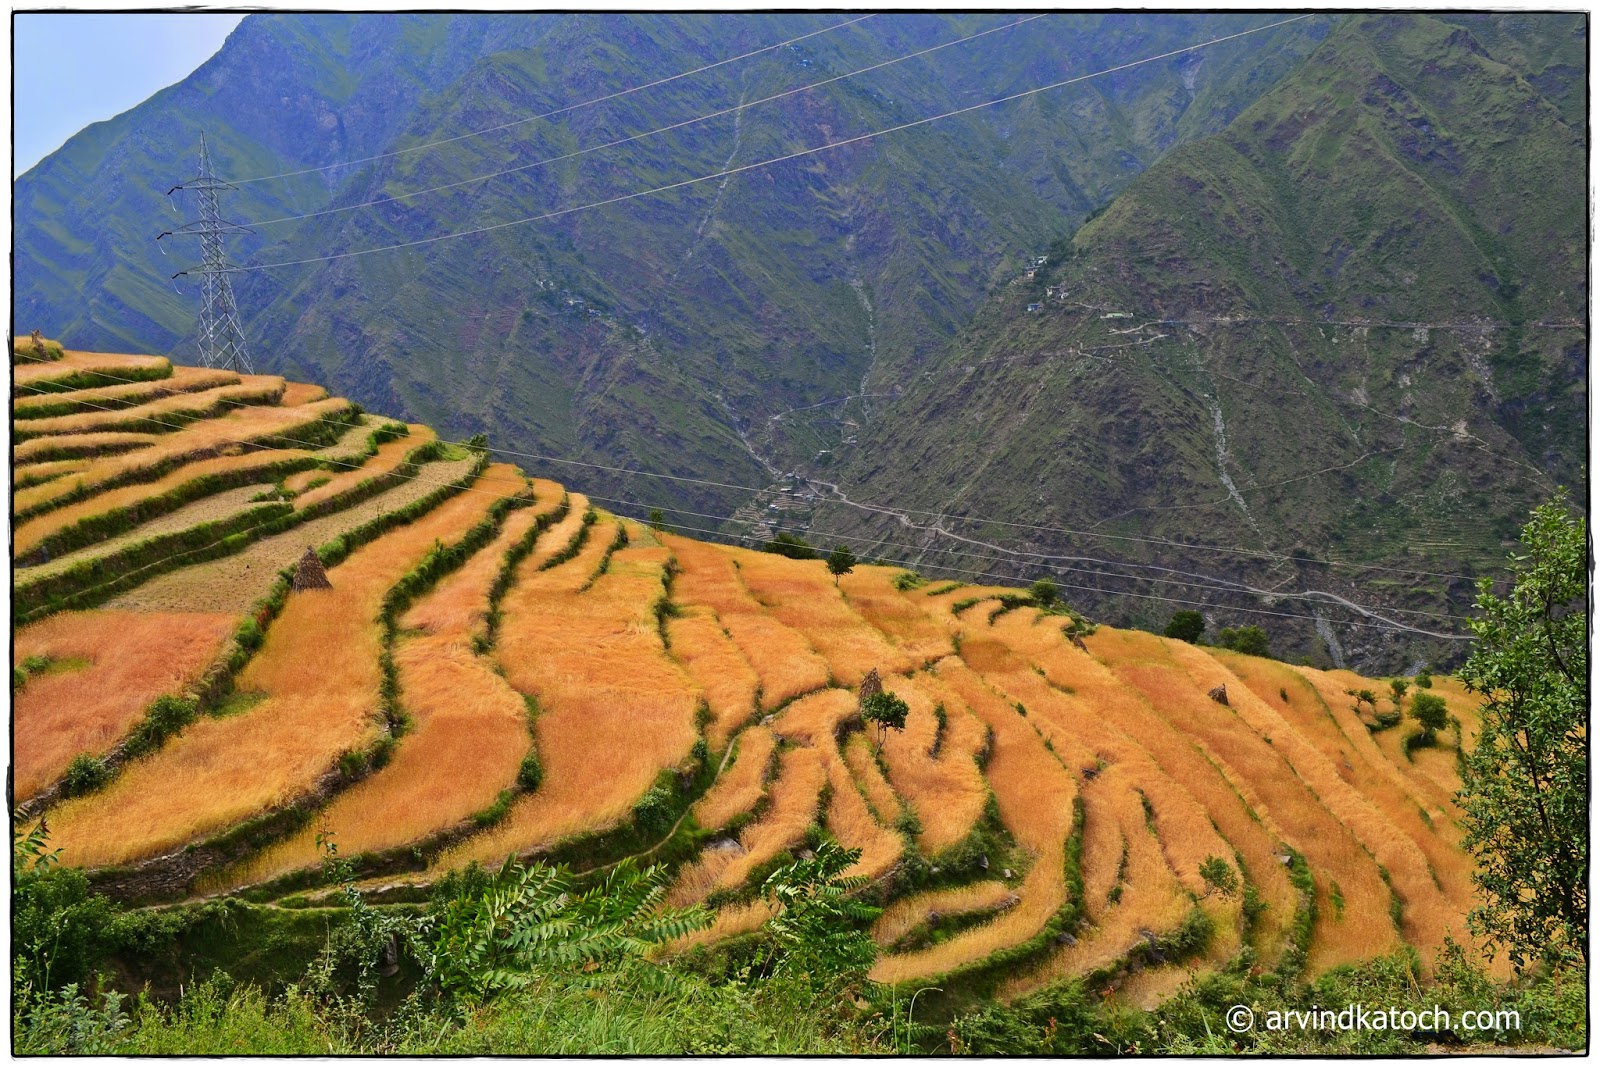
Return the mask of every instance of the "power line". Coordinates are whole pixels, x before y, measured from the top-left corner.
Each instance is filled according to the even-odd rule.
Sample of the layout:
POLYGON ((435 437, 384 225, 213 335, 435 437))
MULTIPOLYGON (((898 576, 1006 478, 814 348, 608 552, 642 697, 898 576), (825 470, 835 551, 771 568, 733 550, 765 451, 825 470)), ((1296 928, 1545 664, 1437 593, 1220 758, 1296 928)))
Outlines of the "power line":
POLYGON ((302 175, 399 156, 522 125, 612 100, 797 43, 801 41, 853 25, 874 17, 874 12, 850 20, 671 76, 592 99, 569 105, 523 119, 390 152, 304 169, 238 180, 233 183, 239 185, 302 175))
MULTIPOLYGON (((779 156, 648 189, 532 216, 391 245, 294 260, 231 268, 237 273, 313 264, 377 253, 421 246, 561 217, 579 212, 633 200, 763 168, 984 109, 1223 43, 1316 16, 1305 14, 1262 26, 1038 87, 992 100, 779 156)), ((180 270, 174 277, 188 273, 180 270)))
MULTIPOLYGON (((1067 582, 1062 582, 1061 587, 1108 596, 1125 596, 1177 604, 1203 606, 1257 615, 1290 618, 1308 622, 1315 621, 1314 617, 1288 612, 1273 611, 1257 608, 1236 607, 1154 594, 1110 590, 1067 582)), ((1369 623, 1347 620, 1339 624, 1390 631, 1408 631, 1445 639, 1471 639, 1465 636, 1421 630, 1408 625, 1383 619, 1381 615, 1372 615, 1380 619, 1380 623, 1369 623)), ((456 484, 427 478, 419 474, 405 475, 392 470, 374 476, 413 481, 446 487, 456 484)), ((1088 573, 1094 576, 1110 577, 1127 580, 1138 580, 1127 575, 1069 567, 1040 566, 1053 573, 1077 572, 1088 573)), ((926 563, 921 568, 979 576, 992 580, 994 576, 987 571, 979 571, 940 564, 926 563)), ((509 495, 468 486, 458 491, 474 492, 500 499, 520 499, 524 494, 509 495)), ((295 450, 282 446, 264 445, 248 439, 232 440, 222 438, 225 442, 251 445, 266 450, 295 450)), ((646 505, 634 501, 616 500, 581 493, 587 499, 619 503, 640 508, 646 505)), ((322 461, 354 470, 362 469, 366 463, 351 463, 328 457, 322 461)), ((1218 587, 1217 591, 1240 595, 1251 595, 1251 591, 1218 587)), ((277 519, 270 519, 245 527, 237 532, 248 532, 277 519)), ((697 527, 683 527, 722 536, 727 536, 722 531, 697 527)), ((888 541, 872 540, 872 543, 893 547, 908 547, 888 541)), ((213 546, 204 546, 172 557, 177 558, 204 550, 213 546)), ((699 515, 699 517, 722 518, 735 521, 742 521, 731 516, 699 515)), ((106 582, 99 585, 87 586, 83 591, 92 591, 112 582, 106 582)), ((838 539, 863 540, 868 538, 842 537, 838 539)), ((111 581, 121 580, 128 575, 119 575, 111 581)), ((917 551, 940 550, 912 548, 917 551)), ((694 513, 672 509, 677 513, 694 513)))
MULTIPOLYGON (((1322 558, 1287 556, 1238 547, 1186 543, 1158 538, 1138 537, 959 515, 908 508, 892 508, 842 499, 816 497, 808 502, 848 506, 889 516, 914 515, 941 520, 985 524, 1065 535, 1147 543, 1178 548, 1221 552, 1276 562, 1312 562, 1339 567, 1474 581, 1483 576, 1424 571, 1322 558)), ((660 473, 490 446, 488 450, 495 454, 627 475, 636 475, 664 480, 763 495, 781 494, 793 498, 802 498, 790 491, 741 485, 687 476, 660 473)), ((1113 562, 1112 565, 1164 569, 1146 564, 1113 562)), ((113 413, 127 408, 102 408, 92 404, 85 405, 113 413)), ((102 374, 117 380, 140 384, 149 383, 102 374)), ((24 385, 19 387, 44 392, 44 388, 24 385)), ((465 441, 446 441, 441 443, 464 445, 465 441)), ((323 418, 315 420, 332 424, 336 420, 323 418)))
MULTIPOLYGON (((1330 598, 1330 594, 1316 592, 1270 593, 1243 584, 1158 566, 1082 557, 1060 556, 1009 549, 996 545, 975 545, 989 548, 1021 561, 1033 561, 1034 567, 1043 565, 1040 561, 1048 561, 1056 565, 1043 567, 1057 573, 1072 572, 1130 581, 1145 580, 1155 583, 1209 589, 1232 595, 1272 598, 1320 599, 1324 602, 1334 602, 1389 623, 1395 628, 1427 633, 1436 636, 1444 635, 1421 630, 1387 619, 1367 608, 1339 599, 1330 598), (1141 578, 1136 575, 1118 573, 1114 571, 1081 567, 1061 566, 1062 561, 1098 563, 1102 566, 1119 566, 1124 568, 1149 570, 1195 579, 1190 581, 1181 581, 1170 578, 1141 578)), ((849 540, 905 549, 921 554, 931 551, 946 554, 974 556, 983 561, 1000 562, 1005 560, 954 549, 939 549, 891 541, 886 538, 870 538, 839 535, 836 539, 849 540)), ((707 514, 674 507, 667 507, 675 513, 724 521, 738 521, 752 527, 758 523, 733 516, 707 514)), ((1390 613, 1409 614, 1449 621, 1452 617, 1433 613, 1397 608, 1386 608, 1390 613)), ((265 450, 293 450, 261 444, 248 440, 221 439, 230 443, 252 444, 265 450)), ((589 498, 641 507, 646 505, 630 500, 619 500, 591 495, 589 498)), ((392 474, 396 476, 426 481, 418 475, 406 475, 392 474)), ((1095 590, 1107 595, 1123 594, 1101 589, 1095 590)), ((352 465, 329 459, 335 465, 352 465)), ((797 532, 808 532, 794 527, 787 527, 797 532)), ((314 421, 332 422, 332 419, 315 419, 314 421)), ((773 523, 768 523, 775 529, 782 528, 773 523)), ((1306 617, 1299 615, 1283 615, 1287 617, 1306 617)), ((245 404, 235 404, 240 407, 249 406, 245 404)))
POLYGON ((461 187, 531 170, 704 122, 914 59, 1042 18, 1044 14, 1037 14, 958 39, 759 99, 576 151, 493 173, 468 178, 446 184, 352 204, 317 211, 254 222, 257 227, 326 216, 405 200, 435 192, 461 187))

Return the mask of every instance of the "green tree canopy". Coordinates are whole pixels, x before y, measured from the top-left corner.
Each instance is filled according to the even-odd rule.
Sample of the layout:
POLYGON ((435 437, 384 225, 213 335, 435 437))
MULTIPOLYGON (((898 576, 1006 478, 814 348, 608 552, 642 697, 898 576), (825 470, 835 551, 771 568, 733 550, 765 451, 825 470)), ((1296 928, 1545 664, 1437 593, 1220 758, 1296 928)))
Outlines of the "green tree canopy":
POLYGON ((1175 612, 1164 633, 1165 637, 1182 640, 1189 643, 1196 643, 1204 633, 1206 625, 1203 615, 1196 610, 1180 610, 1175 612))
POLYGON ((880 752, 888 729, 904 730, 909 712, 909 708, 906 702, 893 694, 885 691, 880 691, 867 696, 862 705, 861 715, 864 720, 876 728, 876 746, 880 752))
POLYGON ((1041 577, 1030 585, 1029 592, 1037 607, 1047 611, 1055 605, 1059 592, 1057 584, 1050 577, 1041 577))
POLYGON ((808 560, 818 558, 815 550, 802 538, 786 532, 780 532, 763 546, 762 550, 795 559, 808 560))
POLYGON ((1236 628, 1223 628, 1218 635, 1218 642, 1220 646, 1242 653, 1269 658, 1271 653, 1267 634, 1261 626, 1247 625, 1236 628))
POLYGON ((1505 949, 1519 970, 1530 960, 1576 954, 1587 964, 1588 788, 1587 741, 1587 538, 1585 521, 1569 513, 1564 492, 1534 511, 1521 536, 1523 552, 1511 555, 1513 587, 1505 597, 1494 595, 1489 578, 1480 582, 1476 617, 1468 620, 1477 642, 1460 676, 1470 691, 1482 695, 1482 723, 1476 745, 1465 761, 1464 787, 1460 794, 1466 832, 1464 843, 1478 861, 1474 879, 1484 902, 1469 915, 1473 929, 1505 949))
POLYGON ((1442 697, 1425 692, 1419 692, 1413 697, 1411 712, 1412 716, 1422 727, 1426 735, 1431 736, 1440 730, 1444 729, 1448 722, 1448 709, 1445 701, 1442 697))
POLYGON ((847 546, 840 545, 835 547, 826 559, 827 568, 834 577, 837 586, 839 577, 852 571, 859 560, 847 546))

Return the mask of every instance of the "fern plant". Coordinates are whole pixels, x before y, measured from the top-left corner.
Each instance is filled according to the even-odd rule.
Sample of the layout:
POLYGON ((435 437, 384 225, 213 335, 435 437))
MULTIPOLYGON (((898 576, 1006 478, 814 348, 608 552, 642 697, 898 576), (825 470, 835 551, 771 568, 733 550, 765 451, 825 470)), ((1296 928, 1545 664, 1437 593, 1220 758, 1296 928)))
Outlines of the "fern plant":
POLYGON ((509 858, 483 892, 452 900, 437 917, 427 966, 444 994, 461 1004, 477 1003, 505 991, 526 986, 543 973, 571 976, 589 973, 642 956, 653 946, 704 926, 709 918, 700 907, 680 911, 663 905, 670 878, 663 867, 638 868, 631 860, 623 861, 581 890, 566 866, 522 865, 509 858))

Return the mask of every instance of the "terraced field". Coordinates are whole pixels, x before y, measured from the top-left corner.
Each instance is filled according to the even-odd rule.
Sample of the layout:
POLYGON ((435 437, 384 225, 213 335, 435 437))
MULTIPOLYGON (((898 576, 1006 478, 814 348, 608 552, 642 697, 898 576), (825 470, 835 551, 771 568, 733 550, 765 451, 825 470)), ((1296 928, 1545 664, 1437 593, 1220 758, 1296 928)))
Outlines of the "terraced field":
MULTIPOLYGON (((330 843, 373 887, 400 893, 467 865, 540 854, 590 868, 639 853, 675 864, 672 901, 712 906, 715 922, 672 948, 703 950, 748 934, 769 916, 755 888, 773 866, 829 837, 861 852, 855 867, 881 904, 874 979, 917 986, 958 982, 1007 998, 1084 974, 1146 1006, 1249 946, 1259 966, 1303 963, 1310 973, 1412 944, 1429 964, 1449 936, 1465 942, 1471 866, 1459 847, 1455 738, 1407 753, 1409 722, 1377 731, 1347 693, 1386 684, 1078 622, 1011 589, 927 584, 896 567, 860 565, 836 584, 823 565, 662 533, 599 509, 577 491, 489 460, 482 444, 439 442, 427 428, 369 416, 314 387, 169 366, 163 359, 66 352, 60 360, 14 366, 20 480, 13 493, 14 781, 23 820, 47 814, 53 844, 115 894, 144 901, 243 891, 268 900, 308 890, 330 843), (862 729, 856 689, 871 671, 910 707, 906 725, 882 742, 862 729), (309 547, 332 587, 293 587, 309 547), (1239 889, 1200 873, 1211 859, 1232 870, 1239 889)), ((1446 677, 1436 683, 1469 742, 1477 726, 1472 698, 1446 677)))

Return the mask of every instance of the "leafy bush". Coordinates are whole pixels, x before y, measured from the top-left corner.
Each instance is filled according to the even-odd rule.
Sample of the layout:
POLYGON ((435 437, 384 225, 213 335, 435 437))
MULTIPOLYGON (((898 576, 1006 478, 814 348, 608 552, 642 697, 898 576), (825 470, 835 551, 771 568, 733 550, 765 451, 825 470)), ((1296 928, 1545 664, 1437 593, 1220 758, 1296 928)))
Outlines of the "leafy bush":
POLYGON ((1034 604, 1043 611, 1050 611, 1057 602, 1059 591, 1057 584, 1050 577, 1040 577, 1029 586, 1029 594, 1034 604))
POLYGON ((73 758, 66 771, 61 786, 61 794, 68 797, 81 796, 98 790, 108 782, 112 776, 110 770, 100 759, 89 753, 81 753, 73 758))
POLYGON ((1222 647, 1241 653, 1263 657, 1271 657, 1267 633, 1260 627, 1253 624, 1236 628, 1223 628, 1218 635, 1218 644, 1222 647))
POLYGON ((1196 643, 1204 633, 1206 625, 1204 617, 1200 612, 1192 610, 1179 610, 1173 615, 1164 632, 1165 637, 1182 640, 1189 643, 1196 643))
POLYGON ((812 560, 818 557, 814 549, 800 537, 786 532, 780 532, 770 541, 763 545, 762 550, 799 560, 812 560))

